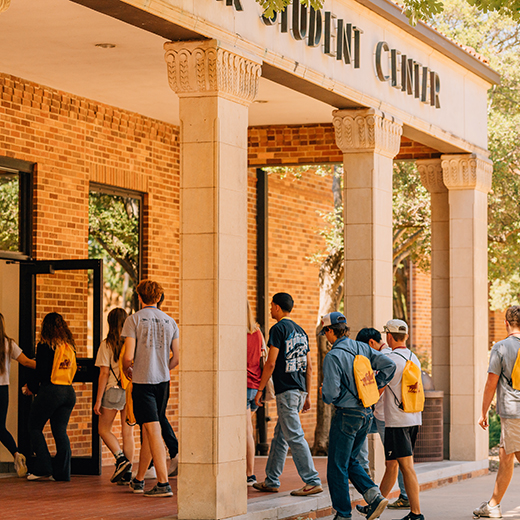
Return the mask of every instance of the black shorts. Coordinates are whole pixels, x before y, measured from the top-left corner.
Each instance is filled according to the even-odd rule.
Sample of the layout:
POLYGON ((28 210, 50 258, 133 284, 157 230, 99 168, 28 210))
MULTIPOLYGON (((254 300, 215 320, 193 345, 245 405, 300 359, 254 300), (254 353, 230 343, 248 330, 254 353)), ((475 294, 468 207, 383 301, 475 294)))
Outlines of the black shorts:
POLYGON ((386 460, 395 460, 399 458, 412 456, 419 428, 419 426, 411 426, 409 427, 401 427, 393 428, 385 427, 384 446, 386 460))
POLYGON ((141 425, 146 423, 155 422, 159 422, 161 417, 165 416, 170 390, 170 381, 154 384, 133 384, 132 395, 134 411, 137 424, 141 425))

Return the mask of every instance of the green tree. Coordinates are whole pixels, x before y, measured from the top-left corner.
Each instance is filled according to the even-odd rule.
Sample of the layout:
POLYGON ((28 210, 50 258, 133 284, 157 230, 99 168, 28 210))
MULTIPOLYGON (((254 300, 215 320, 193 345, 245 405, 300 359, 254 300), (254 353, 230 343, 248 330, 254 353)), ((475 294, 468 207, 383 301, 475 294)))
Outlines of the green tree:
POLYGON ((7 251, 19 251, 19 183, 17 175, 1 173, 0 176, 0 250, 7 251))
MULTIPOLYGON (((403 10, 406 15, 409 19, 411 24, 415 25, 419 19, 428 19, 443 12, 443 11, 450 2, 442 0, 402 0, 403 10)), ((483 13, 498 14, 516 20, 520 20, 520 0, 468 0, 464 2, 468 7, 472 6, 478 9, 483 13)), ((255 0, 264 8, 266 17, 272 17, 275 11, 278 12, 282 11, 294 0, 255 0)), ((324 4, 324 0, 300 0, 301 4, 312 7, 316 9, 321 9, 324 4)))
POLYGON ((492 188, 488 198, 488 245, 490 292, 490 301, 492 309, 502 309, 519 302, 520 288, 520 278, 518 272, 518 259, 520 255, 520 75, 520 27, 516 21, 498 13, 484 13, 462 0, 446 0, 444 12, 431 19, 431 23, 446 35, 465 45, 470 46, 489 59, 490 66, 501 74, 501 83, 490 90, 488 109, 488 132, 490 156, 494 164, 492 188))

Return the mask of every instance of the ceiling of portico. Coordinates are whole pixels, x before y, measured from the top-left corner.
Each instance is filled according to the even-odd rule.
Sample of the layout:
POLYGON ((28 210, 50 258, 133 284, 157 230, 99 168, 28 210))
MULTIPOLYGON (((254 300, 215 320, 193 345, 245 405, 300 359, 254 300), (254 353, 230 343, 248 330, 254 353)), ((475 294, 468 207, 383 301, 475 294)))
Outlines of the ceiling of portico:
MULTIPOLYGON (((165 38, 67 0, 12 0, 7 11, 0 13, 0 71, 56 89, 138 113, 173 124, 179 124, 178 98, 168 86, 163 47, 165 38), (113 43, 115 48, 99 48, 95 44, 113 43)), ((262 78, 257 99, 268 103, 254 103, 249 110, 249 125, 322 123, 331 121, 334 107, 262 78)))

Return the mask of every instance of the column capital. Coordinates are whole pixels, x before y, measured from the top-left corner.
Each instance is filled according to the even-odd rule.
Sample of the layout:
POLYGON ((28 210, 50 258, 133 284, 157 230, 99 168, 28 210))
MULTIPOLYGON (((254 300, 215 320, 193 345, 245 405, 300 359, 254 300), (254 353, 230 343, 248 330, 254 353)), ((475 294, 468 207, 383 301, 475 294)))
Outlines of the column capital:
POLYGON ((489 159, 480 157, 475 154, 465 154, 451 155, 441 155, 441 160, 444 183, 449 190, 455 190, 472 189, 486 193, 490 191, 491 187, 493 167, 493 163, 489 159))
POLYGON ((336 144, 344 154, 367 152, 375 152, 393 159, 399 152, 402 132, 402 123, 392 116, 384 113, 377 109, 371 108, 367 109, 357 109, 337 110, 333 112, 333 125, 335 130, 336 144))
POLYGON ((0 0, 0 13, 6 11, 10 6, 11 0, 0 0))
POLYGON ((202 41, 170 42, 164 43, 165 55, 165 60, 167 64, 169 85, 173 91, 181 97, 223 96, 236 102, 247 106, 253 101, 257 94, 259 81, 261 74, 261 60, 241 52, 235 48, 227 48, 215 40, 204 40, 202 41))
POLYGON ((424 187, 431 193, 442 193, 448 191, 443 181, 443 175, 441 163, 441 158, 433 159, 417 160, 416 163, 418 169, 421 177, 421 181, 424 187))

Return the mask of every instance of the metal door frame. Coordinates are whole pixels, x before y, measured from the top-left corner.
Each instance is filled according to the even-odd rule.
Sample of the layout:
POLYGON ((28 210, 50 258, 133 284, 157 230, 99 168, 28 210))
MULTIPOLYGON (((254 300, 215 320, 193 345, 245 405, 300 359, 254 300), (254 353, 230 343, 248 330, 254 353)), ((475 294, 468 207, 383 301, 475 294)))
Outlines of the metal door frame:
MULTIPOLYGON (((20 297, 19 320, 19 344, 25 354, 29 357, 34 357, 35 349, 36 309, 36 275, 41 274, 53 274, 57 271, 84 270, 93 270, 93 358, 77 358, 78 369, 73 382, 87 382, 92 383, 92 405, 97 394, 98 380, 98 374, 94 364, 97 352, 102 339, 103 267, 103 261, 98 259, 88 259, 84 260, 58 260, 20 261, 20 297)), ((98 417, 91 408, 91 457, 72 457, 72 473, 79 475, 101 475, 101 445, 98 433, 98 417)), ((25 453, 30 453, 30 448, 28 428, 28 418, 32 398, 24 396, 20 394, 18 410, 18 438, 20 450, 25 453)), ((26 381, 28 374, 28 369, 20 365, 20 381, 26 381)))

